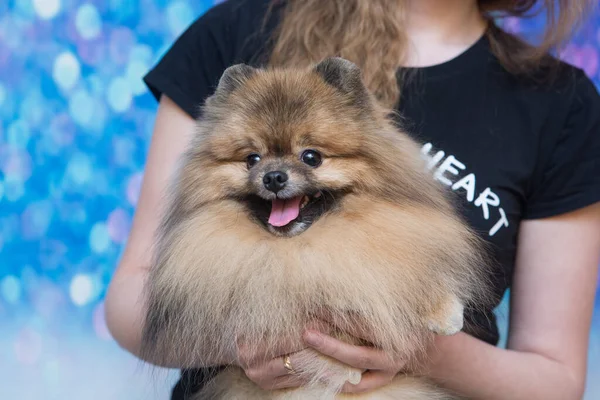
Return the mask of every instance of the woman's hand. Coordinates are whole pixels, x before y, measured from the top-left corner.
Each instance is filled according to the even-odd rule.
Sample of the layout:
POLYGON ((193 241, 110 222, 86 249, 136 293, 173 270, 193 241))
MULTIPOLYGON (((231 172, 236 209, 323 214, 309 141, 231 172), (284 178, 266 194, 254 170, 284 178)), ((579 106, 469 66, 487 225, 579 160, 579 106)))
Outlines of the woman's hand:
MULTIPOLYGON (((240 366, 244 371, 247 377, 261 388, 265 390, 273 390, 298 387, 304 383, 299 376, 290 373, 285 366, 285 354, 265 361, 263 356, 258 356, 256 351, 253 355, 249 353, 241 347, 239 354, 239 362, 240 366)), ((290 364, 294 366, 294 360, 302 350, 288 355, 290 364)))
MULTIPOLYGON (((302 351, 313 351, 307 349, 306 345, 300 341, 294 342, 283 340, 278 344, 276 349, 270 348, 268 353, 266 347, 251 350, 242 344, 238 345, 236 362, 244 371, 248 378, 264 390, 274 390, 299 387, 306 383, 300 376, 292 374, 285 366, 285 356, 289 357, 290 366, 298 365, 297 359, 302 356, 302 351), (267 357, 266 354, 278 354, 274 357, 267 357)), ((330 333, 330 326, 324 322, 319 320, 314 320, 307 324, 306 329, 317 330, 321 332, 330 333)))
POLYGON ((344 393, 357 393, 370 391, 389 384, 400 371, 405 367, 406 363, 404 360, 394 360, 382 351, 378 349, 370 347, 352 345, 338 340, 321 332, 314 330, 307 330, 304 335, 304 340, 307 345, 317 351, 325 355, 335 359, 345 364, 365 371, 359 384, 353 385, 347 382, 342 390, 344 393))

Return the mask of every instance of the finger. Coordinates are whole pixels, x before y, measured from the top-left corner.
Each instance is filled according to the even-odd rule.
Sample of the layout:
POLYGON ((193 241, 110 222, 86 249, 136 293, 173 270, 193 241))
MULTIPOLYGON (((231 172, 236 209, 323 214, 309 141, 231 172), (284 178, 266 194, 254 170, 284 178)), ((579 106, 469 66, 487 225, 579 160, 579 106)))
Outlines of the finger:
POLYGON ((301 342, 297 342, 293 344, 288 342, 286 343, 283 342, 278 344, 274 344, 271 346, 262 345, 252 348, 244 343, 238 343, 237 347, 238 355, 238 363, 242 368, 246 368, 264 364, 275 358, 284 356, 291 353, 295 353, 306 348, 305 344, 301 342))
POLYGON ((402 363, 393 360, 381 350, 369 347, 351 345, 318 332, 309 330, 305 332, 304 339, 308 345, 323 354, 333 358, 345 364, 359 369, 378 370, 388 370, 400 369, 402 363))
POLYGON ((371 391, 378 388, 388 385, 395 377, 396 373, 387 371, 368 371, 362 375, 361 381, 356 385, 351 384, 347 382, 342 389, 342 393, 358 393, 371 391))
POLYGON ((296 388, 302 386, 306 384, 306 380, 301 377, 302 376, 296 375, 289 375, 276 378, 271 386, 271 390, 276 390, 290 388, 296 388))
POLYGON ((237 353, 238 351, 237 357, 238 365, 245 369, 253 367, 257 367, 263 365, 273 357, 268 357, 265 351, 264 346, 250 346, 246 343, 242 343, 238 344, 237 353))
MULTIPOLYGON (((292 374, 285 366, 285 361, 284 357, 279 357, 273 359, 269 361, 264 365, 264 370, 269 376, 276 377, 288 376, 292 374)), ((296 354, 289 355, 289 360, 292 368, 298 364, 294 362, 298 359, 296 354)))
POLYGON ((260 387, 267 390, 279 389, 289 387, 296 387, 301 385, 306 382, 299 375, 292 373, 285 368, 283 358, 277 358, 267 362, 244 370, 246 376, 260 387))
MULTIPOLYGON (((285 367, 285 361, 284 357, 278 357, 250 367, 245 370, 250 379, 256 382, 272 382, 279 378, 283 378, 295 375, 285 367)), ((298 365, 297 359, 299 354, 295 353, 290 355, 290 363, 293 369, 294 365, 298 365)))

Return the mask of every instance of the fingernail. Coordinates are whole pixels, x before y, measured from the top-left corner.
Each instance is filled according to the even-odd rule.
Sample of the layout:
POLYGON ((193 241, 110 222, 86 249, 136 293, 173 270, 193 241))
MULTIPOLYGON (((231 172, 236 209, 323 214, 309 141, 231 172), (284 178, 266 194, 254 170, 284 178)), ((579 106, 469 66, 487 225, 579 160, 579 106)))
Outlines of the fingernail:
POLYGON ((362 375, 360 371, 349 371, 349 377, 348 381, 350 384, 357 385, 359 384, 362 378, 362 375))
POLYGON ((321 335, 317 332, 308 330, 310 331, 305 331, 304 339, 309 345, 316 346, 320 345, 322 343, 322 339, 321 335))

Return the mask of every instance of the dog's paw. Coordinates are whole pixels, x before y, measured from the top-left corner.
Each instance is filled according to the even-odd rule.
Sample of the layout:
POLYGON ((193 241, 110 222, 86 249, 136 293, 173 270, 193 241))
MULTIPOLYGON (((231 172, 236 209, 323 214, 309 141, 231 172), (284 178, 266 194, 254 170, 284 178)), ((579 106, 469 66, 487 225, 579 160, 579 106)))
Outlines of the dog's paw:
POLYGON ((457 297, 452 296, 451 300, 447 302, 444 306, 436 315, 428 321, 428 329, 436 334, 450 336, 448 335, 453 335, 461 331, 463 327, 464 321, 463 314, 464 316, 464 306, 457 297))

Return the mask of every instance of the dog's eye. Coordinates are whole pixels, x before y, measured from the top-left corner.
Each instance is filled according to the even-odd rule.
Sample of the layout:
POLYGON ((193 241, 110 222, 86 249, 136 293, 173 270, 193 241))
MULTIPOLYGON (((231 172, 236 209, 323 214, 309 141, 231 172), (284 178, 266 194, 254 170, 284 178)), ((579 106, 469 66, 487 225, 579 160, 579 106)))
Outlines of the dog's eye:
POLYGON ((320 154, 316 151, 314 150, 306 150, 302 153, 301 158, 302 162, 312 167, 318 167, 322 162, 322 158, 320 154))
POLYGON ((246 161, 247 163, 247 167, 250 168, 257 164, 261 159, 260 155, 253 153, 248 156, 246 161))

